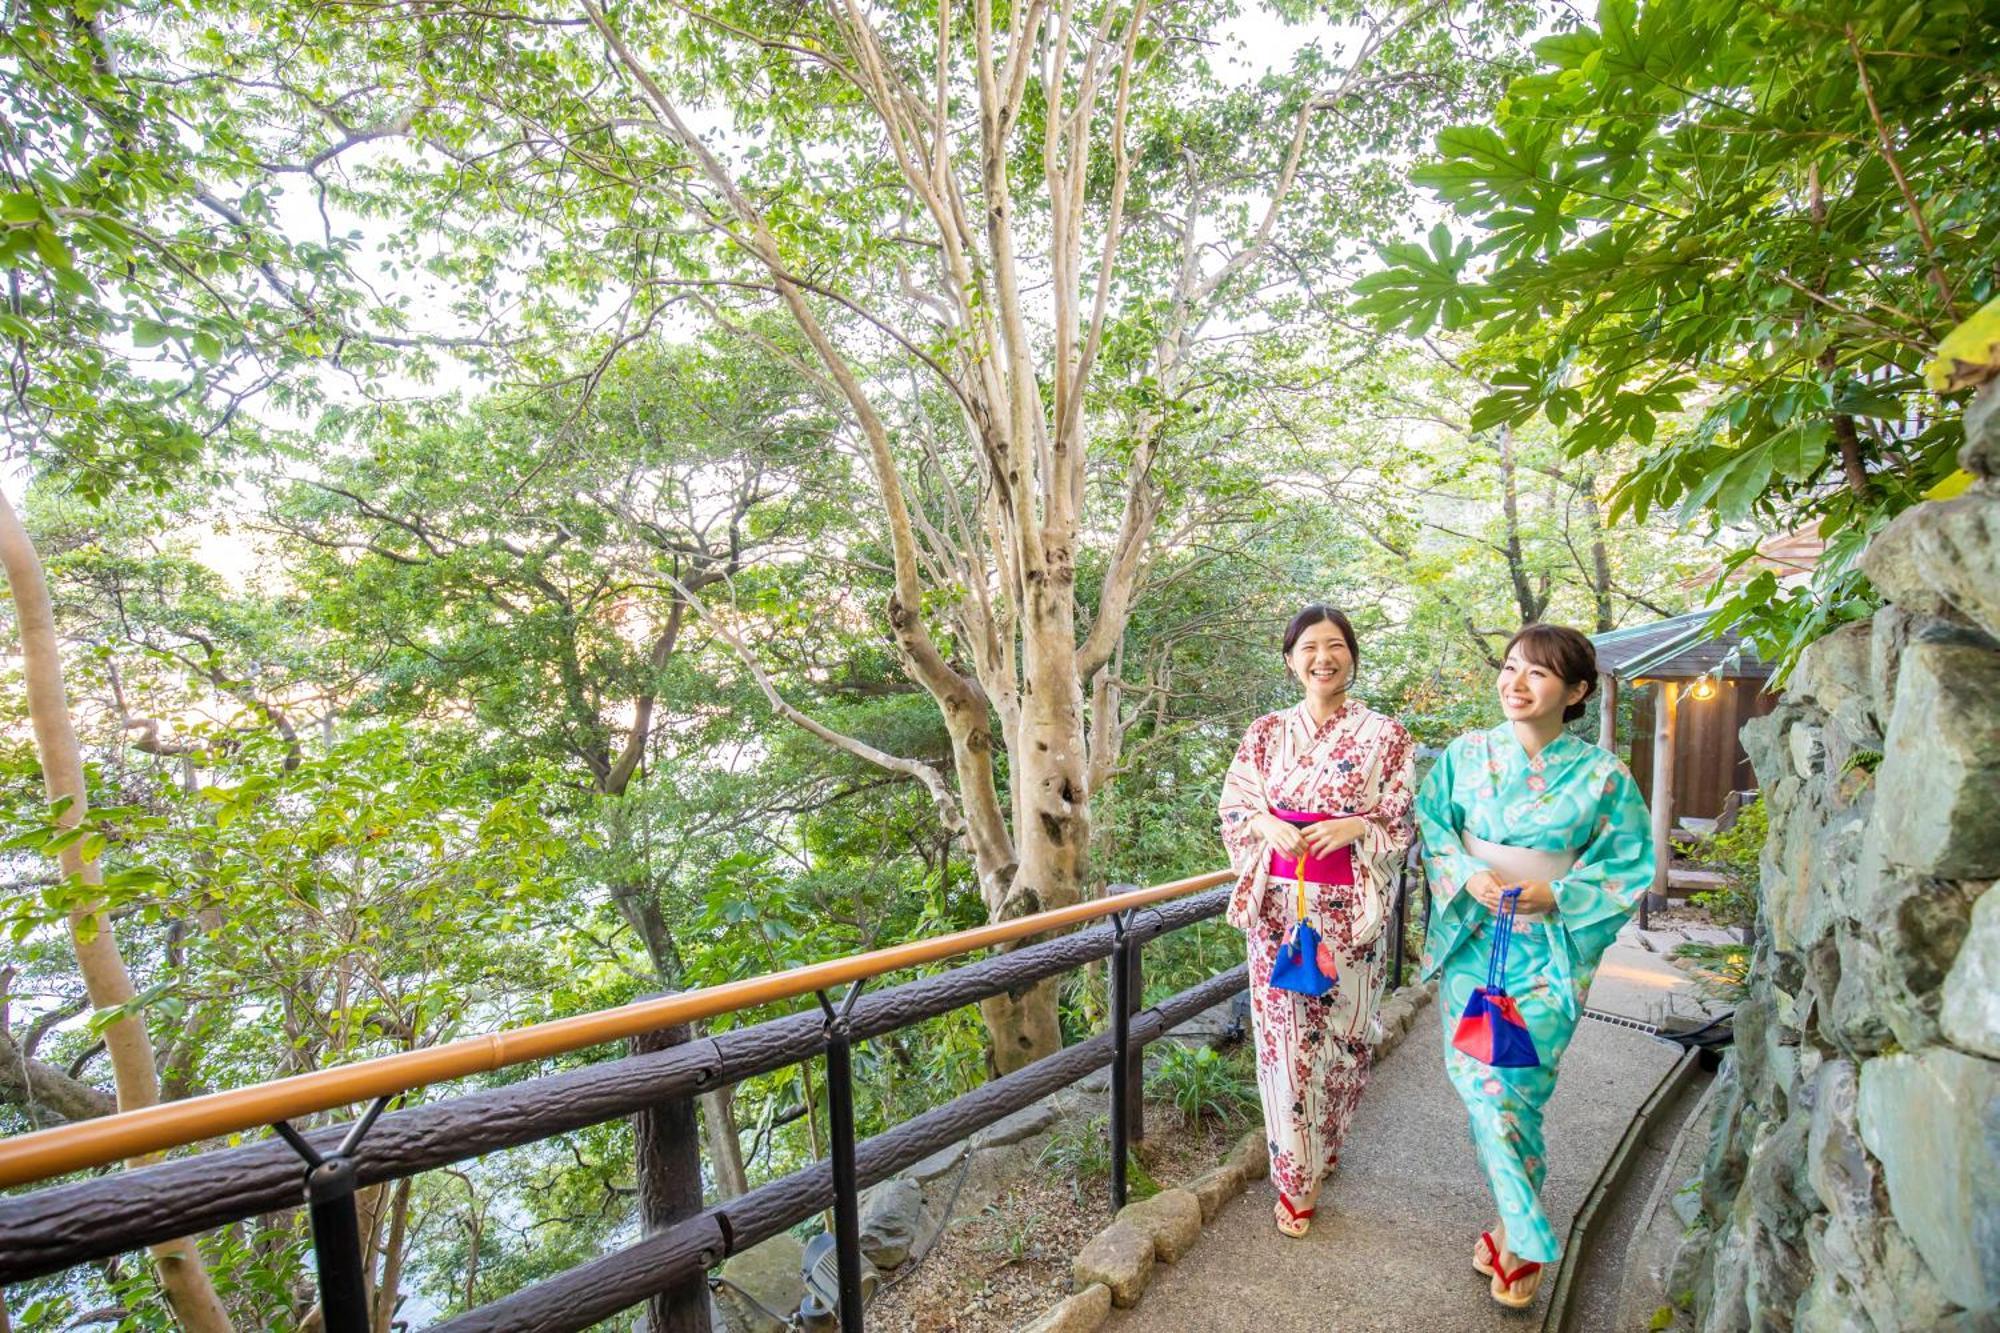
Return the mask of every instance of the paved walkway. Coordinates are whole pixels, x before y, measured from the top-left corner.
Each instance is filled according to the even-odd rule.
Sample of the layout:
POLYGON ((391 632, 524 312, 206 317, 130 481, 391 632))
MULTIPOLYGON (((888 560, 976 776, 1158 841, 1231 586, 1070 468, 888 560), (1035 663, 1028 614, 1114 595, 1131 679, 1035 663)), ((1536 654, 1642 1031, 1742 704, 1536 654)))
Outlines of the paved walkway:
MULTIPOLYGON (((1305 1240, 1280 1237, 1272 1221, 1273 1191, 1262 1182, 1228 1205, 1194 1250, 1174 1266, 1159 1268, 1137 1308, 1115 1313, 1105 1327, 1118 1333, 1511 1333, 1537 1326, 1552 1280, 1531 1315, 1501 1311, 1486 1294, 1486 1281, 1470 1269, 1472 1245, 1491 1220, 1491 1205, 1472 1153, 1463 1106, 1443 1075, 1438 1012, 1427 1006, 1404 1041, 1379 1066, 1354 1122, 1340 1171, 1321 1193, 1316 1221, 1305 1240)), ((1561 1235, 1636 1109, 1675 1060, 1677 1049, 1636 1030, 1585 1019, 1566 1054, 1547 1122, 1551 1169, 1543 1201, 1561 1235)), ((1620 943, 1609 956, 1588 1002, 1591 1008, 1652 1022, 1649 1011, 1674 987, 1674 978, 1636 943, 1620 943)))

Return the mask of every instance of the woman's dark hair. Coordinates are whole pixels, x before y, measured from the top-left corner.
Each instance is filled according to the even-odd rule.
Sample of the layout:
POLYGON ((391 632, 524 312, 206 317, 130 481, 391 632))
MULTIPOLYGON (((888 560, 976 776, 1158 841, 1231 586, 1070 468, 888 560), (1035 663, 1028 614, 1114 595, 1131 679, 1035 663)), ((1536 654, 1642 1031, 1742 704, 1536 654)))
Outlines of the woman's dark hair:
POLYGON ((1538 623, 1524 626, 1508 643, 1502 658, 1518 650, 1527 662, 1555 672, 1566 685, 1584 684, 1588 687, 1580 700, 1565 707, 1562 721, 1571 723, 1585 714, 1587 702, 1598 686, 1599 674, 1595 649, 1589 638, 1573 628, 1538 623))
POLYGON ((1351 671, 1358 670, 1359 656, 1358 643, 1351 622, 1340 610, 1323 603, 1313 603, 1303 608, 1289 622, 1283 638, 1282 655, 1287 658, 1304 632, 1317 624, 1331 623, 1339 630, 1350 651, 1351 671))

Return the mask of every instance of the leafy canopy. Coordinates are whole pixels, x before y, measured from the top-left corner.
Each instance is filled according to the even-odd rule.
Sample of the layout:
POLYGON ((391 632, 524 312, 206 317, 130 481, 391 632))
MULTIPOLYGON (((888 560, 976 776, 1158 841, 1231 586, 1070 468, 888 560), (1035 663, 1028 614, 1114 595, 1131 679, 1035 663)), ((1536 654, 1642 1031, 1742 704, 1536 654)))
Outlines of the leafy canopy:
POLYGON ((1682 519, 1783 530, 1814 524, 1828 546, 1812 586, 1783 593, 1763 574, 1721 607, 1784 656, 1870 603, 1853 561, 1870 534, 1951 474, 1956 414, 1922 382, 1922 365, 1941 334, 1993 295, 2000 248, 2000 108, 1993 97, 2000 45, 1985 8, 1969 0, 1738 4, 1731 0, 1606 0, 1594 26, 1558 33, 1536 44, 1541 67, 1512 84, 1490 125, 1455 126, 1438 136, 1438 157, 1414 175, 1476 229, 1477 243, 1455 242, 1441 226, 1428 244, 1384 250, 1387 268, 1358 282, 1359 309, 1390 329, 1475 329, 1489 389, 1472 420, 1485 429, 1546 417, 1574 456, 1633 441, 1641 451, 1612 494, 1611 517, 1673 508, 1682 519))

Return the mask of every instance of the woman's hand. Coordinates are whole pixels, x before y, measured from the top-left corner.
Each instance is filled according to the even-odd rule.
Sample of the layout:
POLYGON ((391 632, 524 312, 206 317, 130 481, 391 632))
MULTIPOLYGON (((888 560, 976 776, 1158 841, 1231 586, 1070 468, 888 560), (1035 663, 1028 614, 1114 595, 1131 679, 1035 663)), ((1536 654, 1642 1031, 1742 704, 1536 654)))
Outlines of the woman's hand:
POLYGON ((1555 909, 1556 901, 1550 884, 1538 881, 1522 881, 1517 884, 1504 884, 1490 872, 1481 872, 1467 881, 1464 889, 1490 911, 1498 913, 1504 893, 1512 887, 1521 890, 1517 903, 1517 911, 1531 913, 1546 913, 1555 909))
POLYGON ((1490 911, 1497 912, 1505 887, 1491 871, 1481 871, 1466 881, 1462 889, 1490 911))
POLYGON ((1320 821, 1304 826, 1302 833, 1305 844, 1315 855, 1326 856, 1358 840, 1366 831, 1366 821, 1354 816, 1343 816, 1320 821))
POLYGON ((1552 887, 1549 883, 1538 881, 1524 881, 1519 885, 1521 892, 1516 909, 1521 912, 1545 914, 1554 910, 1557 905, 1552 887))
POLYGON ((1268 813, 1253 817, 1252 827, 1276 849, 1288 857, 1296 859, 1305 844, 1297 826, 1268 813))

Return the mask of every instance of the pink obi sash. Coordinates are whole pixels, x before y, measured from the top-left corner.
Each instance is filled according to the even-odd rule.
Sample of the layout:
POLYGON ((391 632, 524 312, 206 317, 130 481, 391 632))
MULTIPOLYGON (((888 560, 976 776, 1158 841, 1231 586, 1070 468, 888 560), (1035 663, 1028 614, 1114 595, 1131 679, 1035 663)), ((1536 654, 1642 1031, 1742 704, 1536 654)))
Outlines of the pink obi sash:
MULTIPOLYGON (((1356 879, 1352 843, 1338 849, 1330 855, 1321 855, 1307 850, 1303 860, 1303 879, 1311 883, 1333 885, 1355 885, 1356 879)), ((1300 863, 1274 847, 1271 851, 1269 873, 1274 880, 1290 881, 1300 877, 1300 863)), ((1343 816, 1327 813, 1311 813, 1272 808, 1269 813, 1293 825, 1305 825, 1343 816)))

